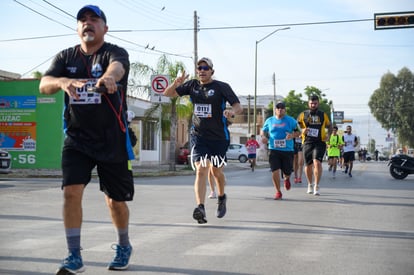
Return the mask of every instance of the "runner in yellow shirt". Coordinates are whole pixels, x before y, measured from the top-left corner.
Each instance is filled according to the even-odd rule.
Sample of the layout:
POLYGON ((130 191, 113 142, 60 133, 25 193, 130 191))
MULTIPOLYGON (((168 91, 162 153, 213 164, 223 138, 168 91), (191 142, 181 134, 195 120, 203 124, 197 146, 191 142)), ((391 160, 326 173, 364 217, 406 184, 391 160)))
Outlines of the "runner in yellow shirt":
POLYGON ((334 125, 332 132, 332 133, 327 143, 328 153, 328 158, 329 172, 333 171, 333 178, 335 178, 335 174, 336 174, 338 160, 340 156, 340 151, 344 143, 342 139, 342 137, 337 134, 338 130, 339 129, 335 126, 334 125))

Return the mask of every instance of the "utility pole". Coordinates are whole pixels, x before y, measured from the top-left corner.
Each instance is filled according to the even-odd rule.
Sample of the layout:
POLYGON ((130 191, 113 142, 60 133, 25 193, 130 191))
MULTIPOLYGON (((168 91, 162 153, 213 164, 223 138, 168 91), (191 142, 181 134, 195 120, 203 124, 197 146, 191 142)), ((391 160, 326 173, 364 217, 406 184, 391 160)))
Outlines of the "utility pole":
POLYGON ((248 133, 250 136, 252 132, 251 131, 250 113, 250 100, 254 98, 250 95, 247 96, 248 104, 248 113, 247 111, 248 115, 247 113, 248 125, 248 133))
POLYGON ((276 105, 276 80, 275 73, 273 73, 273 87, 274 91, 273 100, 273 107, 277 106, 276 105))
POLYGON ((197 36, 199 28, 198 27, 198 20, 197 11, 194 11, 194 76, 197 75, 197 70, 198 52, 198 43, 197 36))

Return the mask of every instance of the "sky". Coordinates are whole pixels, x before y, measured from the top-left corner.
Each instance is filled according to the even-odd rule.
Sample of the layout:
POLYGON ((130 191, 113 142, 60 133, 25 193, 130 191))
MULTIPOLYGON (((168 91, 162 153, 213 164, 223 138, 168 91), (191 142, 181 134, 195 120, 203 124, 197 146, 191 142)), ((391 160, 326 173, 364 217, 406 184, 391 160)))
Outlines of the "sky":
POLYGON ((30 78, 33 71, 45 72, 56 52, 79 43, 76 31, 76 12, 86 4, 96 4, 105 12, 109 29, 106 40, 128 50, 131 62, 140 62, 155 67, 160 56, 165 52, 172 62, 182 61, 190 73, 194 73, 194 20, 196 11, 199 30, 197 34, 198 57, 208 56, 213 60, 216 80, 227 81, 238 95, 255 95, 255 61, 257 61, 257 96, 273 94, 274 88, 272 77, 276 76, 276 95, 286 96, 292 89, 303 94, 304 88, 311 86, 319 88, 333 104, 335 111, 345 111, 345 118, 352 119, 354 132, 361 137, 361 144, 367 144, 369 137, 374 138, 379 146, 389 146, 385 141, 387 133, 370 113, 367 101, 380 84, 381 77, 388 72, 395 74, 405 66, 414 72, 414 28, 383 30, 374 30, 374 13, 414 11, 414 2, 410 0, 302 0, 280 1, 273 0, 253 1, 229 0, 225 1, 161 0, 108 0, 104 1, 2 0, 0 4, 0 70, 10 71, 30 78), (257 44, 257 60, 254 56, 257 44), (279 29, 290 27, 287 31, 279 29))

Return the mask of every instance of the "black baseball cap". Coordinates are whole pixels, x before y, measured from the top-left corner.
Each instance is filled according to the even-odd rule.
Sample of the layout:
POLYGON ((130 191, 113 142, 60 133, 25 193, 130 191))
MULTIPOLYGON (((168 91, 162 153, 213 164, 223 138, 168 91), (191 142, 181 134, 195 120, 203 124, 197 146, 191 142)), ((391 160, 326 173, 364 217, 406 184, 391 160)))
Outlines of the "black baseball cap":
POLYGON ((278 102, 275 107, 279 109, 285 109, 286 107, 284 102, 278 102))
POLYGON ((97 16, 101 18, 106 24, 107 22, 106 17, 104 13, 98 6, 94 5, 86 5, 79 10, 77 14, 77 20, 80 20, 82 16, 83 16, 85 12, 89 11, 93 13, 97 16))

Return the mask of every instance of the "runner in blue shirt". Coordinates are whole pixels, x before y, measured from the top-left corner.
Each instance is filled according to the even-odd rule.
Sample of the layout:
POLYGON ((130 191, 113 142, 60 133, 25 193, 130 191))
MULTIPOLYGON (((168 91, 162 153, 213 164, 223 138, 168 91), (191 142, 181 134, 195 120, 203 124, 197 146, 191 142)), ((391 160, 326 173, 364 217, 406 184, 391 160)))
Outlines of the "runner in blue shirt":
POLYGON ((280 190, 280 174, 279 170, 282 170, 284 181, 284 186, 285 190, 289 190, 291 186, 290 181, 290 175, 293 170, 294 144, 294 138, 299 137, 300 133, 296 120, 286 114, 286 105, 282 102, 278 102, 275 107, 274 110, 275 115, 266 120, 261 130, 262 143, 268 144, 268 149, 270 150, 269 161, 272 173, 272 179, 276 192, 274 199, 278 200, 282 199, 282 193, 280 190))

